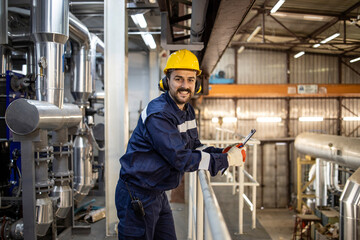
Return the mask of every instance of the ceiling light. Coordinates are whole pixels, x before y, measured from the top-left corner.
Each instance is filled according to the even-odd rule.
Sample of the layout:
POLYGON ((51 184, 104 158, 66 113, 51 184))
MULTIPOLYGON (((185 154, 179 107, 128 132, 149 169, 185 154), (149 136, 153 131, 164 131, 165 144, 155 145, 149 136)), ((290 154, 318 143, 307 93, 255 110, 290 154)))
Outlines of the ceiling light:
POLYGON ((257 26, 255 29, 247 39, 246 41, 249 42, 254 38, 254 35, 255 37, 260 30, 261 30, 261 26, 257 26))
POLYGON ((218 123, 219 121, 220 120, 216 117, 213 117, 212 120, 213 123, 218 123))
POLYGON ((299 117, 299 121, 304 122, 320 121, 323 121, 323 117, 299 117))
POLYGON ((321 43, 325 43, 328 42, 337 37, 341 34, 340 33, 336 33, 327 38, 321 41, 321 43))
POLYGON ((150 47, 151 49, 155 49, 156 48, 156 44, 152 35, 148 33, 144 34, 141 34, 142 37, 146 45, 150 47))
POLYGON ((315 48, 318 48, 321 44, 317 43, 318 44, 315 44, 311 47, 315 48))
POLYGON ((313 21, 324 21, 324 16, 309 15, 305 15, 304 14, 303 19, 313 21))
POLYGON ((281 122, 282 118, 281 120, 281 117, 259 117, 255 119, 257 120, 255 121, 264 123, 267 122, 281 122))
POLYGON ((285 1, 286 0, 279 0, 271 10, 270 13, 275 13, 282 5, 285 1))
POLYGON ((131 15, 132 18, 135 24, 140 26, 140 28, 145 28, 147 27, 147 23, 143 15, 144 14, 134 14, 136 15, 131 15))
POLYGON ((238 49, 237 53, 239 54, 243 52, 245 48, 246 47, 242 46, 238 49))
POLYGON ((294 55, 294 58, 298 58, 305 54, 305 52, 303 51, 300 52, 294 55))
POLYGON ((344 117, 343 120, 346 121, 360 121, 360 117, 344 117))
POLYGON ((351 60, 350 59, 350 63, 356 62, 360 60, 360 57, 356 58, 355 58, 351 60))
POLYGON ((237 118, 235 117, 224 117, 223 120, 224 123, 236 123, 237 122, 237 118))

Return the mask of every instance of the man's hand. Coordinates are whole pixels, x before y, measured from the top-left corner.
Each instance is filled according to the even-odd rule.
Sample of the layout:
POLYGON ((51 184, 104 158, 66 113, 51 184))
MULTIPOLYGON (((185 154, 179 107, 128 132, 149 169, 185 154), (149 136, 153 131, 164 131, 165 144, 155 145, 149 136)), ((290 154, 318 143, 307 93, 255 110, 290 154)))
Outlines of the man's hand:
POLYGON ((238 145, 231 147, 228 151, 228 160, 229 166, 243 166, 244 162, 245 164, 246 156, 246 147, 243 146, 243 144, 238 144, 238 145))

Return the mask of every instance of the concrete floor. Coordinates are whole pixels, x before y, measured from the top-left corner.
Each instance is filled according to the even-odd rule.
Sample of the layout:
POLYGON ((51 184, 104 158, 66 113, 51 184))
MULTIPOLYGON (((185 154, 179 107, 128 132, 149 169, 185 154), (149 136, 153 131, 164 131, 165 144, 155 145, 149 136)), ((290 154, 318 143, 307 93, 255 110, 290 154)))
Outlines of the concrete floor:
MULTIPOLYGON (((251 213, 246 206, 245 208, 244 215, 244 234, 240 235, 236 234, 238 231, 238 218, 237 195, 233 196, 231 191, 231 187, 213 187, 231 236, 233 240, 243 239, 244 240, 253 240, 274 239, 279 240, 292 239, 295 216, 294 212, 287 209, 257 209, 257 220, 256 229, 251 229, 251 213)), ((186 204, 178 203, 171 203, 176 227, 176 232, 178 240, 187 240, 188 219, 188 215, 187 211, 188 207, 186 204)), ((71 239, 82 240, 94 240, 103 239, 116 240, 116 237, 105 237, 105 219, 91 224, 91 231, 87 233, 73 233, 71 239)), ((96 198, 95 206, 104 206, 104 197, 90 196, 83 201, 87 201, 96 198)))

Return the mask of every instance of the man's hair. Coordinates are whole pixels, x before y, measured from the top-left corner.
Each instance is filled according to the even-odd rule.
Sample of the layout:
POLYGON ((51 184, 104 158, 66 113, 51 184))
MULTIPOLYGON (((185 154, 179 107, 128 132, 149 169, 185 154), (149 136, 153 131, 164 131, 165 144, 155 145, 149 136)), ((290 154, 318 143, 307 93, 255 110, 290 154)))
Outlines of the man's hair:
POLYGON ((166 74, 166 77, 170 80, 171 73, 175 70, 173 69, 169 69, 166 74))

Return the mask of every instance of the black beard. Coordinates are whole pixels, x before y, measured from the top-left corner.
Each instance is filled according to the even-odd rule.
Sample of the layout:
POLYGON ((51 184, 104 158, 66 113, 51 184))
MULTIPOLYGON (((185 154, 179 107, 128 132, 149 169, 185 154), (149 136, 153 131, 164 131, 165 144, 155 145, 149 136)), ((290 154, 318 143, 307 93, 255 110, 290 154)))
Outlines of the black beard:
POLYGON ((181 88, 177 89, 177 92, 184 91, 186 91, 191 94, 191 90, 188 88, 189 89, 184 88, 181 88))

